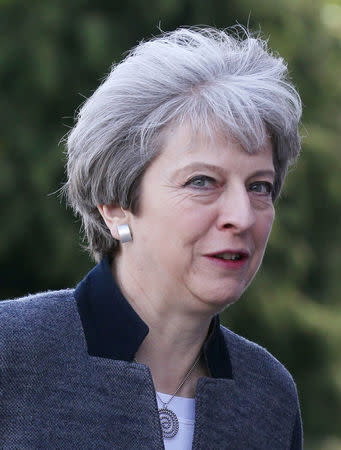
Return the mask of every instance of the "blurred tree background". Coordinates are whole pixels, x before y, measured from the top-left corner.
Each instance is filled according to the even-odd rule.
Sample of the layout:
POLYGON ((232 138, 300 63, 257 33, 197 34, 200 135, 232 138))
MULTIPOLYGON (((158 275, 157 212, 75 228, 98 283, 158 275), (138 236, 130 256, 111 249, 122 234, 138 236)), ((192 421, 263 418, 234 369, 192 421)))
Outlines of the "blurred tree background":
POLYGON ((103 0, 58 0, 52 1, 0 0, 0 74, 1 80, 0 119, 0 298, 15 297, 38 291, 74 286, 94 263, 80 248, 79 223, 54 194, 64 180, 63 146, 58 143, 73 124, 74 110, 91 94, 114 61, 119 61, 123 53, 143 39, 158 34, 158 26, 167 31, 182 25, 206 24, 224 28, 239 23, 261 31, 271 45, 288 61, 291 74, 301 94, 304 104, 303 127, 303 152, 296 169, 289 174, 284 192, 277 204, 277 218, 262 269, 242 300, 223 313, 223 322, 237 332, 263 345, 285 364, 295 377, 301 401, 307 449, 341 450, 341 327, 340 286, 341 248, 340 236, 341 216, 341 154, 339 150, 341 131, 341 0, 209 0, 127 0, 123 2, 103 0))

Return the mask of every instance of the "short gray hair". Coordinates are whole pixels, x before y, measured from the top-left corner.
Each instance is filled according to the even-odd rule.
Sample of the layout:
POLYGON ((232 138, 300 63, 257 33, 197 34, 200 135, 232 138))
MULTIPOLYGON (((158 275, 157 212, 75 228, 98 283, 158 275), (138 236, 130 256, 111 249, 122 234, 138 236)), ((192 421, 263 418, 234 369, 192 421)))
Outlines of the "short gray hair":
POLYGON ((273 199, 279 195, 289 165, 296 161, 300 148, 300 139, 298 128, 302 110, 300 97, 289 78, 286 64, 282 58, 269 50, 266 41, 244 29, 234 27, 226 30, 196 28, 180 28, 172 32, 162 34, 133 48, 122 62, 113 66, 105 80, 79 110, 76 124, 69 134, 67 140, 67 181, 64 187, 70 205, 81 218, 88 243, 88 248, 97 261, 107 254, 112 254, 119 244, 111 235, 96 207, 101 204, 117 204, 133 213, 138 211, 140 181, 146 169, 162 148, 161 132, 170 124, 181 124, 188 120, 194 130, 213 135, 219 130, 236 139, 248 153, 254 152, 263 146, 267 135, 271 138, 273 146, 273 161, 276 172, 273 199))

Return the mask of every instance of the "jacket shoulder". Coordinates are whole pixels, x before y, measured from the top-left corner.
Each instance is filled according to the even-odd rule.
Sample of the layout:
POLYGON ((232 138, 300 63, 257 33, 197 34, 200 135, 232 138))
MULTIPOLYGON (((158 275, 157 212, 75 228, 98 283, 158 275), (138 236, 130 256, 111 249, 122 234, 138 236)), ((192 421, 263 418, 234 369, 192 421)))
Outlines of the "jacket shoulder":
POLYGON ((74 288, 57 291, 49 291, 12 300, 4 300, 0 302, 0 351, 2 359, 28 359, 34 355, 41 357, 46 354, 54 352, 59 353, 66 350, 71 339, 81 336, 82 330, 74 294, 74 288))
POLYGON ((263 347, 241 336, 222 326, 221 330, 228 348, 231 360, 234 376, 242 380, 248 380, 252 383, 264 385, 271 385, 287 392, 297 398, 296 386, 290 373, 281 362, 280 362, 267 350, 263 347))
POLYGON ((11 299, 5 299, 0 301, 0 308, 12 307, 12 306, 16 305, 19 307, 25 306, 30 302, 34 303, 35 302, 43 302, 51 300, 51 301, 56 300, 62 300, 71 296, 73 296, 74 291, 73 287, 68 289, 56 290, 50 290, 34 294, 28 294, 27 296, 11 299))
POLYGON ((74 289, 64 289, 66 290, 52 291, 48 291, 20 298, 0 301, 0 314, 1 328, 11 326, 15 326, 15 324, 20 324, 24 320, 26 326, 30 324, 30 319, 34 319, 35 322, 41 319, 46 320, 49 316, 53 315, 57 312, 63 314, 63 311, 68 308, 68 304, 75 302, 74 295, 74 289))

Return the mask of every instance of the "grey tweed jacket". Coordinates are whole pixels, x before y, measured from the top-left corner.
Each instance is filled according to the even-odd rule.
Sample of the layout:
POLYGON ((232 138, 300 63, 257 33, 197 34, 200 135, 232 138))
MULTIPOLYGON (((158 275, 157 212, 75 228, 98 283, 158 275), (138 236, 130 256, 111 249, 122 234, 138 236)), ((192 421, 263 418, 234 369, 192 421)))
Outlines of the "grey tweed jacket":
MULTIPOLYGON (((75 289, 49 292, 18 299, 0 302, 0 448, 4 450, 37 449, 163 449, 163 443, 153 382, 148 367, 132 362, 135 352, 148 332, 148 328, 132 309, 113 282, 108 261, 102 260, 75 289)), ((204 351, 211 377, 200 378, 196 391, 196 405, 193 449, 266 450, 302 450, 302 435, 300 411, 295 384, 287 370, 264 349, 221 326, 218 317, 212 322, 210 335, 205 344, 204 351)))

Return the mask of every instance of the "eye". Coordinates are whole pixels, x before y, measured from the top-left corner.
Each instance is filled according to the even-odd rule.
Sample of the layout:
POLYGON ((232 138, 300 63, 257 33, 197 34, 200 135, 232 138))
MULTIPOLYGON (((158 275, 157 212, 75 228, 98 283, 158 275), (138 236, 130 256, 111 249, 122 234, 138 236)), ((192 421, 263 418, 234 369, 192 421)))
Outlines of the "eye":
POLYGON ((253 192, 263 195, 268 195, 272 194, 273 190, 273 186, 271 182, 261 181, 257 182, 255 182, 250 185, 249 188, 250 191, 253 192))
POLYGON ((184 186, 190 186, 195 188, 202 189, 209 188, 212 184, 217 183, 215 179, 211 177, 203 175, 199 175, 192 178, 186 182, 184 186))

